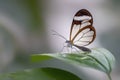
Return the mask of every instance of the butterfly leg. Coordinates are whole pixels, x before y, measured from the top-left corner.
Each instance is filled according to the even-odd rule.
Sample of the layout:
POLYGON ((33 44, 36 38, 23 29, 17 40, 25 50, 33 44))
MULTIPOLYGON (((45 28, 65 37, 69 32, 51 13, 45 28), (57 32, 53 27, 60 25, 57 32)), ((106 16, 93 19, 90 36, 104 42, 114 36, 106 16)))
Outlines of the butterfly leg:
POLYGON ((72 53, 72 46, 71 48, 71 52, 69 53, 72 53))
POLYGON ((63 46, 61 50, 60 51, 60 52, 64 52, 63 51, 66 46, 63 46))
POLYGON ((67 52, 70 53, 69 47, 66 46, 67 52))
POLYGON ((63 44, 63 49, 65 50, 65 53, 67 51, 67 53, 70 53, 70 50, 69 49, 70 47, 67 46, 66 43, 63 44), (65 48, 65 49, 64 49, 65 48))
MULTIPOLYGON (((77 53, 81 52, 73 46, 71 49, 73 50, 74 49, 77 53)), ((71 54, 73 52, 72 50, 71 54)))
POLYGON ((67 50, 67 53, 70 53, 69 47, 65 46, 64 45, 60 52, 64 52, 63 51, 65 47, 65 50, 67 50))
POLYGON ((60 53, 63 52, 64 48, 68 46, 65 45, 65 43, 63 43, 63 46, 61 50, 60 49, 60 53))

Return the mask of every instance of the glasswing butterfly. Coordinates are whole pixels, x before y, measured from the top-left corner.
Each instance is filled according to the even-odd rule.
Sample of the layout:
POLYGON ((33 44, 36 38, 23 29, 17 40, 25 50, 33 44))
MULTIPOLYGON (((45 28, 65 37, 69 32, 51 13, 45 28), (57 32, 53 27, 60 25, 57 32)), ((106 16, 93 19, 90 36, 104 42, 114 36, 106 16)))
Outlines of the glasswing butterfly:
POLYGON ((67 44, 68 45, 63 47, 68 47, 72 48, 73 46, 78 48, 79 49, 83 51, 90 52, 92 51, 84 46, 86 46, 92 43, 94 40, 96 36, 96 31, 94 27, 93 26, 93 18, 91 14, 88 10, 84 9, 82 9, 78 11, 74 16, 71 27, 70 32, 69 40, 66 39, 66 38, 55 31, 53 32, 57 33, 53 35, 57 35, 65 39, 67 44))

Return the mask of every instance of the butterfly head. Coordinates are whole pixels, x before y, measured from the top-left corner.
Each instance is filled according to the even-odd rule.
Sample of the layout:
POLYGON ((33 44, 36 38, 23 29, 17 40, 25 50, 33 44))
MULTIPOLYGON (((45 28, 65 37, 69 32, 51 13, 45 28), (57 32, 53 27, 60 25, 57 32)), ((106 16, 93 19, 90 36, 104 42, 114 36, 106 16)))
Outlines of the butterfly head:
POLYGON ((67 47, 72 47, 73 45, 71 41, 67 40, 66 41, 65 43, 67 43, 67 47))

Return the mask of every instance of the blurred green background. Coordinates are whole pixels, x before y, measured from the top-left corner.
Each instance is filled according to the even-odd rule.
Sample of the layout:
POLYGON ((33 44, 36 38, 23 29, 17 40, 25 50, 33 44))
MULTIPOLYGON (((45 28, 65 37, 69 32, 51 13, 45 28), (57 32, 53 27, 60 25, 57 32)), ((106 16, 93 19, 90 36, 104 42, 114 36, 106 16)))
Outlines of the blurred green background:
POLYGON ((0 71, 1 73, 10 72, 36 67, 46 67, 44 66, 51 67, 56 67, 68 70, 75 73, 76 74, 81 77, 82 76, 85 80, 89 79, 90 80, 106 80, 106 78, 105 74, 95 70, 83 68, 71 68, 74 66, 71 66, 60 61, 52 60, 44 62, 40 64, 35 65, 31 65, 30 60, 29 62, 30 57, 28 57, 32 54, 37 53, 55 53, 59 51, 63 46, 64 40, 58 37, 53 36, 52 34, 52 30, 54 30, 65 36, 67 38, 69 38, 69 32, 72 21, 74 15, 79 9, 83 9, 83 8, 87 9, 92 13, 94 20, 94 24, 93 24, 96 29, 97 35, 96 40, 89 46, 87 46, 91 48, 98 47, 103 47, 111 51, 115 57, 117 62, 115 67, 113 70, 112 74, 111 74, 114 80, 119 80, 120 78, 120 68, 119 70, 120 64, 120 8, 120 1, 118 0, 94 0, 90 1, 86 0, 48 0, 50 1, 44 0, 0 0, 0 71), (90 74, 92 70, 93 74, 90 74))

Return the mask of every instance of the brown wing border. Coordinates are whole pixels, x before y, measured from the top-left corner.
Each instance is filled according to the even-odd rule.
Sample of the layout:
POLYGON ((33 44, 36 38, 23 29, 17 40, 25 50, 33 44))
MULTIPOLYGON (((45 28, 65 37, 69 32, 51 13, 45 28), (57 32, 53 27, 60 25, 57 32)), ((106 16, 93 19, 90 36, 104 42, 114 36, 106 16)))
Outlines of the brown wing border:
MULTIPOLYGON (((93 18, 90 12, 86 9, 82 9, 78 11, 74 16, 74 17, 77 16, 83 16, 84 15, 91 16, 91 20, 88 21, 91 23, 91 27, 93 23, 93 18)), ((70 35, 69 40, 71 40, 72 31, 74 24, 80 24, 80 26, 82 21, 77 21, 73 19, 70 31, 70 35)))
MULTIPOLYGON (((94 27, 92 26, 93 24, 93 18, 91 14, 88 10, 84 9, 82 9, 78 11, 75 15, 76 16, 82 16, 87 15, 85 16, 90 16, 91 18, 88 22, 92 23, 90 25, 79 29, 78 32, 77 31, 75 35, 71 40, 72 32, 73 28, 75 24, 78 25, 79 24, 80 26, 82 21, 77 21, 73 19, 73 20, 70 31, 70 35, 69 39, 71 42, 72 44, 74 40, 81 31, 82 33, 82 30, 89 28, 91 29, 89 30, 94 32, 94 33, 92 41, 89 42, 89 44, 86 44, 88 45, 93 42, 96 37, 96 31, 94 27)), ((86 46, 87 45, 85 45, 85 46, 86 46)))
POLYGON ((96 36, 96 32, 95 28, 90 26, 87 26, 83 28, 78 31, 77 33, 71 41, 73 43, 75 38, 76 38, 78 34, 84 30, 89 28, 90 30, 88 31, 93 31, 94 32, 92 40, 87 44, 83 46, 86 46, 90 44, 95 40, 96 36))

